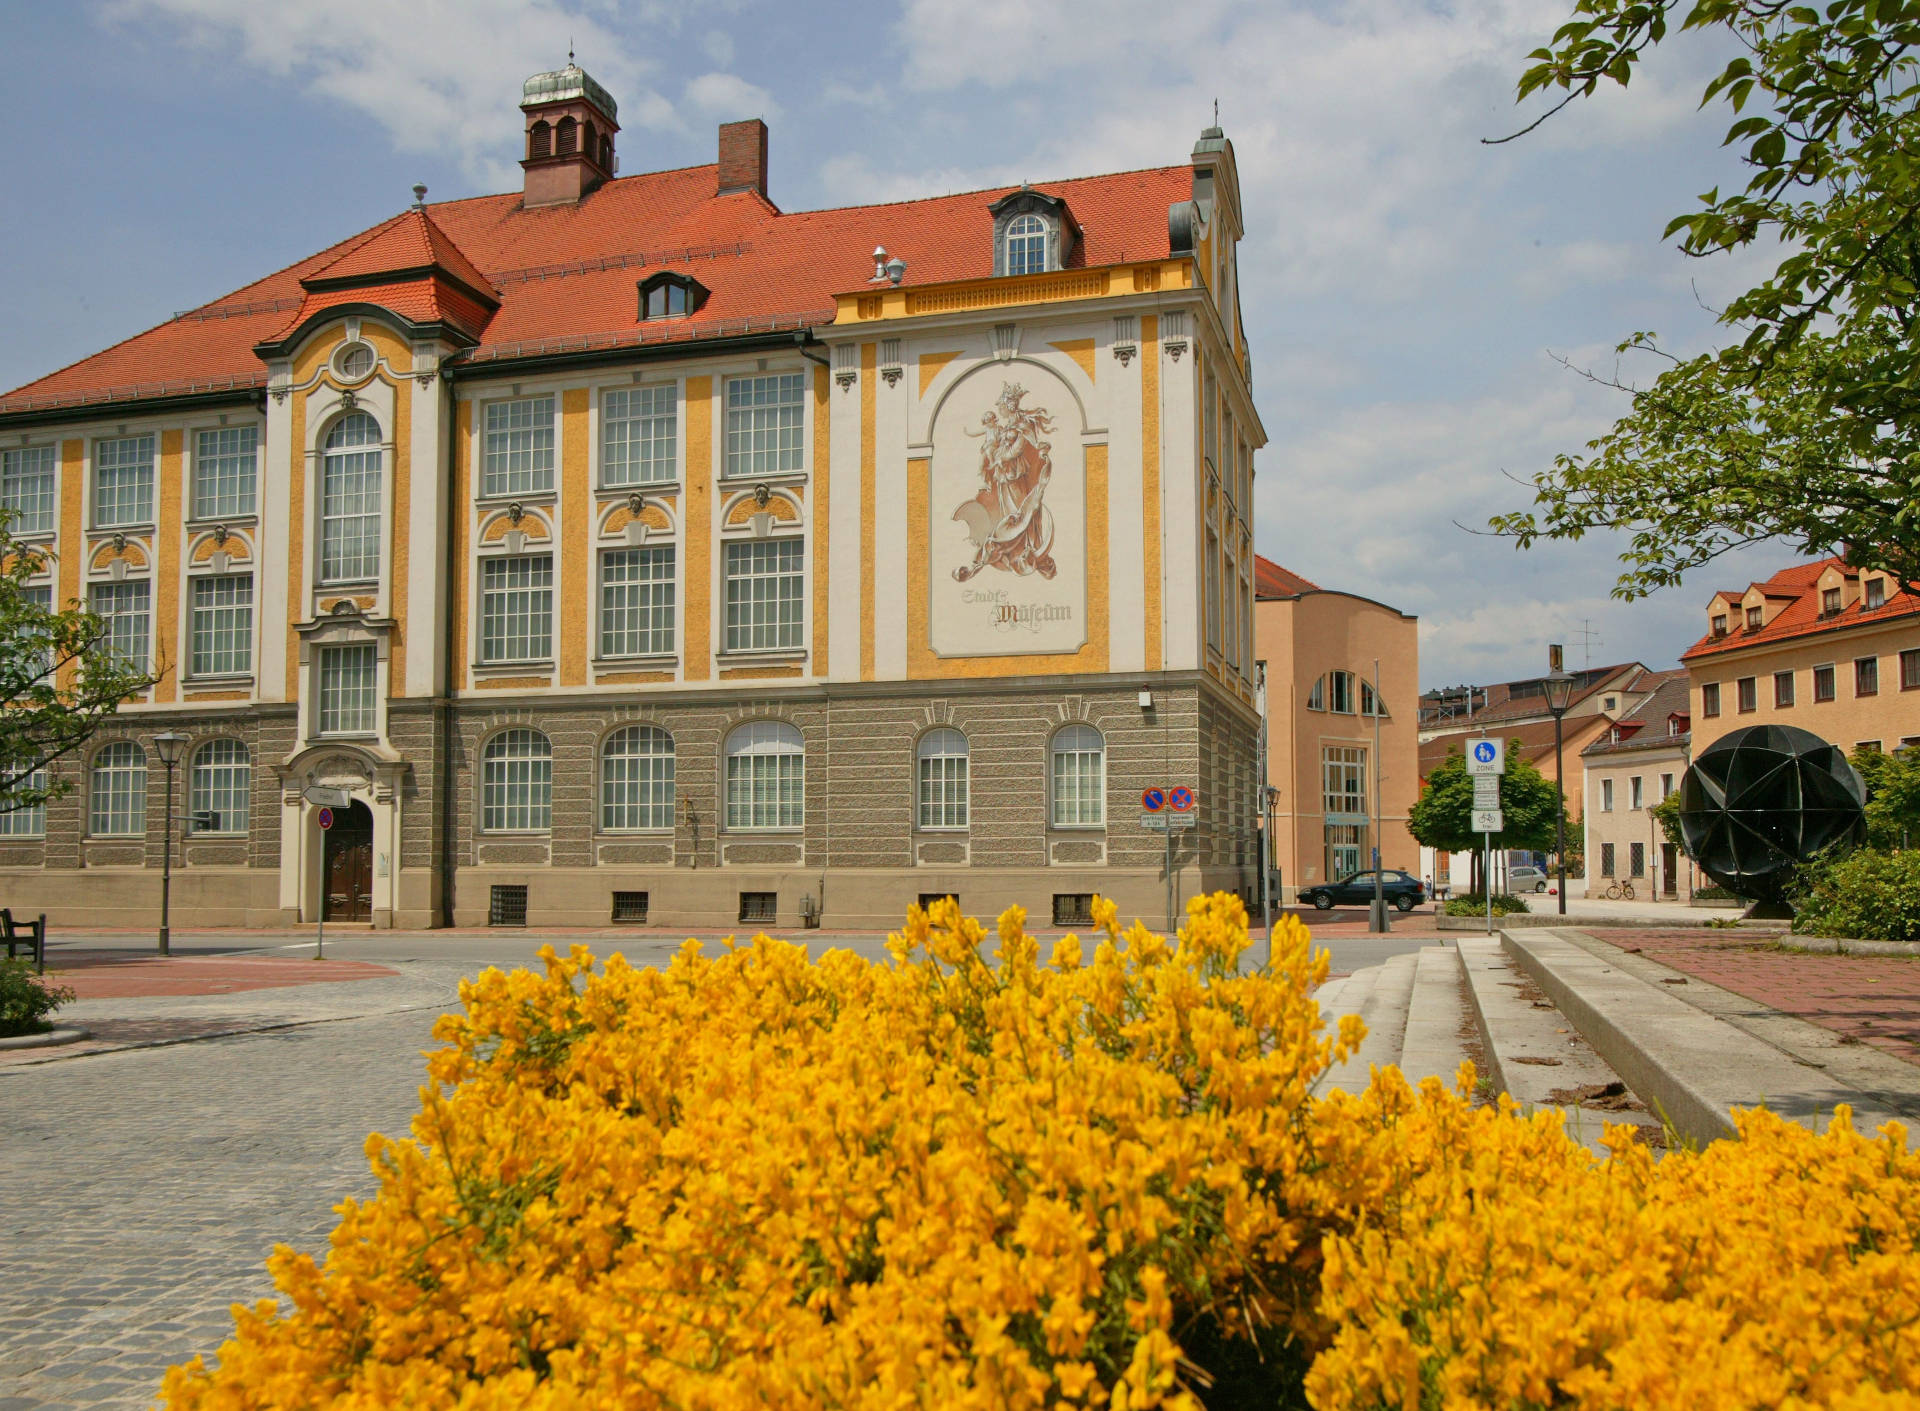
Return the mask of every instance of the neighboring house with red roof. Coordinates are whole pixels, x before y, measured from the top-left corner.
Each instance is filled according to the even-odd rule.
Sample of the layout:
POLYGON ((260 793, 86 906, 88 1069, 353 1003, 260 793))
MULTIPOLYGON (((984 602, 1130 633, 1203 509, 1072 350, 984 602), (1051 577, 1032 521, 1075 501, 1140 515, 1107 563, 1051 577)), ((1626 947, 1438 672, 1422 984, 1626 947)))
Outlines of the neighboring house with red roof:
POLYGON ((148 740, 163 728, 192 736, 180 781, 188 808, 218 819, 176 851, 178 923, 571 924, 895 923, 915 900, 955 892, 969 910, 1080 918, 1093 892, 1163 921, 1163 837, 1138 823, 1143 790, 1193 787, 1200 826, 1177 837, 1176 890, 1251 889, 1257 874, 1251 461, 1265 438, 1252 396, 1235 261, 1244 221, 1232 145, 1214 128, 1172 165, 881 205, 786 213, 773 200, 764 123, 723 124, 713 164, 617 177, 615 99, 573 64, 525 85, 521 191, 412 206, 224 297, 0 396, 0 492, 22 536, 54 555, 37 592, 105 614, 114 648, 162 673, 66 770, 77 788, 0 839, 0 874, 12 905, 73 923, 151 914, 158 904, 163 809, 148 740))
POLYGON ((1890 749, 1920 742, 1920 596, 1883 571, 1856 569, 1837 556, 1787 567, 1763 582, 1715 593, 1706 608, 1706 634, 1681 656, 1691 675, 1691 737, 1694 757, 1725 733, 1747 725, 1777 723, 1796 725, 1850 752, 1861 745, 1890 749))
POLYGON ((1271 861, 1281 869, 1281 900, 1291 905, 1301 889, 1369 867, 1377 838, 1382 866, 1417 872, 1419 848, 1407 831, 1407 816, 1418 795, 1418 618, 1357 594, 1322 587, 1263 557, 1255 556, 1255 656, 1264 664, 1269 798, 1266 820, 1272 839, 1271 861))
POLYGON ((1639 900, 1691 901, 1695 869, 1677 846, 1668 842, 1650 810, 1678 787, 1690 761, 1689 679, 1685 669, 1652 674, 1653 691, 1582 750, 1586 894, 1597 895, 1616 882, 1631 883, 1639 900))

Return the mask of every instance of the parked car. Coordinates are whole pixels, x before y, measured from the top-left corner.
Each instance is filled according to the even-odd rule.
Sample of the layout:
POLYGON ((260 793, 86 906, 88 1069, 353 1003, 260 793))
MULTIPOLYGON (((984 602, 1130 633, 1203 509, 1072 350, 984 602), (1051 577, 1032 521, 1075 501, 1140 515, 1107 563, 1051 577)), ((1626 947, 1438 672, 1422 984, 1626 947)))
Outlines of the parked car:
MULTIPOLYGON (((1375 889, 1375 872, 1367 869, 1330 883, 1304 889, 1299 894, 1299 901, 1323 911, 1337 905, 1369 905, 1373 900, 1375 889)), ((1386 900, 1403 913, 1427 900, 1425 885, 1420 880, 1403 871, 1384 869, 1381 873, 1381 890, 1386 900)))
POLYGON ((1544 869, 1529 865, 1514 865, 1509 867, 1507 875, 1509 893, 1516 895, 1529 892, 1545 893, 1549 886, 1549 877, 1544 869))

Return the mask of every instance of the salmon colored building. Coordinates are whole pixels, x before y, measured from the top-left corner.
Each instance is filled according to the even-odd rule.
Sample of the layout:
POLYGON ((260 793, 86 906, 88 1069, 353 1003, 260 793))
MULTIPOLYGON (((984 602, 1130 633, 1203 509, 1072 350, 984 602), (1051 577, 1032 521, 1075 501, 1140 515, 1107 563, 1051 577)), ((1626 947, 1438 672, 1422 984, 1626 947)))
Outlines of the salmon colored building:
POLYGON ((1269 862, 1281 871, 1281 902, 1292 904, 1301 889, 1372 866, 1372 849, 1378 842, 1381 866, 1418 874, 1419 848, 1407 830, 1407 816, 1418 794, 1418 618, 1360 595, 1322 587, 1263 557, 1255 557, 1255 652, 1266 671, 1268 813, 1272 845, 1269 862))
POLYGON ((413 206, 215 301, 0 397, 1 494, 54 565, 36 591, 105 614, 115 649, 161 677, 60 770, 72 793, 5 819, 0 876, 11 906, 78 924, 157 914, 166 834, 159 731, 186 733, 178 805, 213 819, 173 849, 175 924, 776 924, 887 925, 925 897, 1081 923, 1096 891, 1148 919, 1199 889, 1255 889, 1257 798, 1251 530, 1254 452, 1264 443, 1237 296, 1242 200, 1231 143, 1210 127, 1182 160, 1161 167, 889 204, 789 213, 775 204, 763 122, 724 124, 712 164, 617 177, 615 98, 572 64, 529 80, 511 124, 523 146, 521 191, 413 206), (1163 839, 1138 822, 1143 788, 1193 786, 1199 826, 1178 836, 1170 888, 1163 839))
POLYGON ((1920 743, 1920 597, 1883 571, 1857 569, 1836 557, 1787 567, 1766 581, 1714 594, 1706 610, 1706 634, 1681 656, 1691 676, 1691 750, 1694 758, 1725 733, 1746 725, 1776 723, 1799 726, 1848 752, 1862 746, 1889 750, 1920 743))

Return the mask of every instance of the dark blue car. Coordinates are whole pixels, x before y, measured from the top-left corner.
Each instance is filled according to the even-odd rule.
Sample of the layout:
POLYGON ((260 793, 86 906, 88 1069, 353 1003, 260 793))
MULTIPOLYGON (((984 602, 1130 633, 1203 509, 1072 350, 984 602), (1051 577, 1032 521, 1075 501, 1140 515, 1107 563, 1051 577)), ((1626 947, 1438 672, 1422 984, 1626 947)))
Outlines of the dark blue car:
MULTIPOLYGON (((1303 889, 1299 894, 1299 902, 1323 911, 1338 905, 1371 905, 1375 891, 1374 870, 1358 872, 1337 881, 1303 889)), ((1381 891, 1386 901, 1402 912, 1407 912, 1427 899, 1424 884, 1418 879, 1402 871, 1388 869, 1381 872, 1381 891)))

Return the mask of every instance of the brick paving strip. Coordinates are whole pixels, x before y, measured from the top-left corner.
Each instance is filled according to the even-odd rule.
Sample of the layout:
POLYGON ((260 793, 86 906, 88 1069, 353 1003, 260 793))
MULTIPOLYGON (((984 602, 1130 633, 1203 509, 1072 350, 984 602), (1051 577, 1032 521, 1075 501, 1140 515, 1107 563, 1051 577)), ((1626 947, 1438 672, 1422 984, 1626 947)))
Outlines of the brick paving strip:
POLYGON ((1911 1063, 1920 1064, 1920 959, 1799 952, 1781 948, 1794 942, 1791 936, 1747 936, 1723 931, 1607 928, 1586 933, 1632 954, 1639 954, 1684 975, 1693 976, 1785 1014, 1840 1034, 1840 1042, 1867 1045, 1911 1063))

